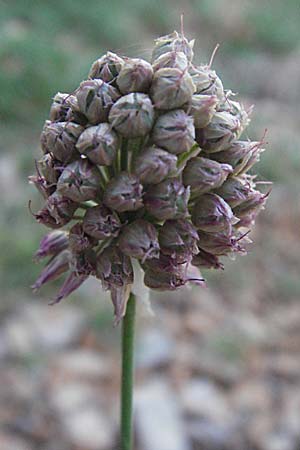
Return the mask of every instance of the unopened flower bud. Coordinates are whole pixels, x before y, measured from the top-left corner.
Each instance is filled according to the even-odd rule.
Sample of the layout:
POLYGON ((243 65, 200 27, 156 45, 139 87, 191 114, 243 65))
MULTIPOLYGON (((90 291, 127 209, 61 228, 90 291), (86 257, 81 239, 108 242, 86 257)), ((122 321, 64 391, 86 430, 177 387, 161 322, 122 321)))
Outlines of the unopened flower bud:
POLYGON ((142 195, 143 188, 138 179, 135 175, 132 175, 125 172, 121 172, 107 184, 106 189, 104 193, 103 199, 103 203, 110 208, 117 211, 117 212, 134 211, 142 207, 143 206, 142 195))
POLYGON ((123 59, 114 53, 108 52, 100 58, 95 61, 92 66, 88 77, 92 79, 101 79, 106 82, 111 82, 116 79, 124 63, 123 59))
POLYGON ((191 76, 196 89, 195 94, 215 95, 220 101, 224 101, 225 96, 224 95, 224 91, 223 87, 222 82, 214 70, 211 69, 207 66, 193 66, 188 70, 191 76))
POLYGON ((97 165, 109 166, 114 162, 119 144, 119 138, 116 132, 112 130, 111 125, 107 123, 102 123, 97 126, 93 126, 86 129, 79 137, 76 147, 79 152, 87 156, 90 161, 97 165))
POLYGON ((114 87, 100 79, 83 81, 76 92, 76 96, 78 103, 78 107, 81 113, 83 113, 88 119, 91 124, 97 124, 101 122, 107 122, 109 112, 113 104, 120 98, 120 94, 114 87))
POLYGON ((259 212, 263 209, 267 199, 269 192, 266 195, 256 190, 248 191, 247 199, 240 203, 234 209, 234 214, 241 220, 237 223, 239 227, 248 227, 253 224, 259 212))
POLYGON ((122 224, 117 214, 104 205, 97 205, 87 210, 83 219, 83 223, 82 223, 84 232, 90 236, 99 240, 106 239, 112 237, 116 237, 119 233, 122 224))
POLYGON ((138 93, 131 93, 120 98, 112 107, 109 116, 109 121, 116 130, 122 135, 129 138, 142 137, 149 133, 154 123, 154 109, 151 100, 146 94, 138 93))
POLYGON ((50 109, 49 117, 51 121, 56 121, 61 122, 66 121, 67 115, 70 108, 70 107, 66 100, 67 100, 70 95, 71 94, 62 93, 58 92, 53 98, 53 102, 50 109))
POLYGON ((221 164, 217 162, 207 158, 201 157, 194 157, 188 161, 184 170, 183 171, 183 184, 186 186, 190 186, 192 195, 200 195, 209 191, 217 188, 221 186, 232 171, 232 167, 227 164, 221 164))
POLYGON ((138 177, 140 181, 144 184, 156 184, 162 181, 166 178, 176 174, 177 164, 177 157, 174 155, 164 150, 154 146, 146 148, 139 154, 135 160, 134 165, 134 172, 138 177))
POLYGON ((236 175, 247 172, 255 163, 259 161, 260 154, 263 150, 260 142, 242 141, 234 141, 227 149, 210 155, 211 158, 218 161, 222 163, 226 163, 230 164, 233 168, 233 174, 236 175))
POLYGON ((151 98, 156 108, 165 110, 169 110, 181 107, 181 106, 190 101, 195 89, 192 79, 186 70, 184 71, 174 68, 164 68, 157 70, 154 74, 150 92, 151 98))
POLYGON ((72 252, 70 260, 70 269, 78 275, 96 275, 96 265, 97 257, 96 253, 93 249, 89 248, 77 253, 76 252, 72 252))
POLYGON ((64 163, 67 163, 79 157, 79 153, 77 151, 75 146, 79 136, 83 130, 82 126, 73 122, 54 122, 46 121, 41 137, 41 143, 44 153, 53 153, 54 157, 58 160, 64 163))
POLYGON ((143 219, 139 219, 127 225, 123 228, 118 240, 119 247, 123 253, 129 256, 139 259, 143 262, 148 259, 155 258, 159 257, 159 251, 158 234, 156 228, 151 223, 143 219))
POLYGON ((79 288, 88 277, 90 275, 84 274, 80 274, 79 276, 76 272, 71 272, 67 277, 54 298, 50 303, 50 305, 53 305, 58 303, 63 299, 67 297, 72 293, 79 288))
POLYGON ((218 111, 227 111, 231 114, 237 117, 240 122, 241 126, 241 130, 243 130, 247 127, 250 122, 250 119, 249 114, 251 114, 253 107, 250 108, 248 113, 240 102, 236 101, 230 100, 227 98, 223 104, 219 105, 218 111))
POLYGON ((152 61, 154 61, 161 55, 170 52, 180 52, 184 53, 190 62, 193 58, 193 52, 194 40, 189 42, 183 35, 175 31, 172 34, 166 35, 159 38, 155 40, 155 45, 154 49, 152 53, 152 61))
POLYGON ((60 168, 61 164, 60 162, 54 159, 51 153, 47 153, 39 160, 37 162, 37 169, 49 184, 56 184, 56 183, 61 172, 60 168))
POLYGON ((225 255, 231 253, 238 253, 245 254, 246 251, 243 245, 247 244, 251 242, 245 235, 237 236, 232 235, 225 232, 208 233, 201 230, 198 233, 199 238, 198 247, 203 250, 213 255, 218 256, 225 255))
POLYGON ((145 195, 144 201, 146 210, 155 218, 161 221, 169 219, 177 219, 186 218, 188 215, 188 211, 187 207, 190 194, 189 189, 184 187, 177 179, 168 179, 158 184, 150 186, 145 195))
POLYGON ((193 257, 192 262, 193 265, 202 269, 202 268, 209 269, 224 269, 223 265, 219 260, 218 256, 214 255, 203 250, 204 249, 199 249, 199 252, 193 257))
POLYGON ((104 289, 110 290, 115 314, 115 323, 118 323, 125 314, 127 302, 133 281, 133 269, 130 257, 124 254, 115 246, 110 246, 103 250, 97 259, 97 276, 101 281, 104 289))
POLYGON ((201 148, 210 153, 218 152, 225 149, 229 147, 232 142, 237 138, 240 133, 241 125, 239 119, 235 116, 226 111, 221 112, 217 112, 213 117, 209 124, 205 128, 196 130, 196 140, 201 148))
POLYGON ((153 66, 153 70, 156 71, 162 68, 174 68, 178 69, 182 71, 186 70, 188 66, 188 60, 186 56, 183 52, 177 51, 171 51, 169 52, 161 54, 157 59, 156 58, 152 65, 153 66))
POLYGON ((180 264, 190 261, 194 255, 198 253, 197 242, 199 238, 196 230, 188 220, 167 220, 159 231, 159 243, 163 254, 169 256, 180 264))
POLYGON ((229 204, 231 208, 234 208, 243 202, 245 202, 249 197, 249 195, 252 190, 251 186, 251 182, 246 178, 236 177, 230 177, 225 181, 223 185, 218 188, 215 193, 219 195, 229 204))
POLYGON ((148 91, 150 87, 153 75, 153 70, 151 64, 146 61, 142 59, 134 58, 126 58, 118 76, 116 82, 121 93, 126 94, 133 92, 140 92, 144 93, 148 91))
POLYGON ((76 202, 81 202, 89 200, 95 200, 99 197, 100 193, 101 176, 100 175, 99 170, 86 159, 81 159, 74 162, 65 167, 57 183, 57 191, 64 196, 76 202))
POLYGON ((36 281, 32 286, 32 290, 37 290, 43 285, 48 282, 56 279, 60 277, 60 275, 67 271, 69 268, 70 252, 67 250, 63 250, 51 259, 47 264, 36 281))
POLYGON ((190 103, 188 105, 187 109, 189 114, 193 116, 195 128, 203 128, 207 126, 210 122, 212 118, 215 113, 217 104, 218 104, 218 100, 217 96, 213 95, 208 95, 194 94, 191 99, 190 103))
POLYGON ((68 245, 68 234, 64 231, 56 230, 51 232, 46 235, 41 239, 39 247, 37 251, 34 255, 34 259, 37 260, 50 256, 55 256, 63 250, 67 249, 68 245))
POLYGON ((213 233, 221 231, 231 232, 232 225, 238 222, 238 220, 234 215, 230 207, 219 195, 208 193, 201 196, 198 200, 193 209, 192 216, 192 220, 197 229, 213 233))
POLYGON ((70 229, 69 236, 69 246, 70 250, 74 253, 80 253, 84 251, 93 247, 97 242, 97 240, 88 235, 84 232, 83 226, 81 223, 77 223, 70 229))
POLYGON ((180 110, 174 110, 160 116, 155 123, 152 133, 152 140, 157 146, 169 151, 170 153, 177 154, 188 152, 195 142, 195 130, 192 117, 188 116, 184 111, 179 109, 180 110))
POLYGON ((69 222, 72 218, 75 212, 78 207, 78 204, 69 198, 62 195, 56 191, 47 199, 46 206, 50 214, 55 220, 58 224, 62 223, 65 224, 69 222))

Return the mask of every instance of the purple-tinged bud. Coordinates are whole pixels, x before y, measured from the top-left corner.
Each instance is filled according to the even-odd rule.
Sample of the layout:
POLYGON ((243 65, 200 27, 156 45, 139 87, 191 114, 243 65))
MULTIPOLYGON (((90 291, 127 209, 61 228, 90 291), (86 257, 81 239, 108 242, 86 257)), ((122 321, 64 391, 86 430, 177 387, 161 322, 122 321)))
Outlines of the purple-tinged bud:
POLYGON ((120 98, 112 107, 109 116, 109 121, 116 130, 123 136, 130 138, 141 137, 147 135, 152 128, 154 121, 154 108, 150 99, 146 94, 138 93, 130 93, 120 98))
POLYGON ((174 155, 166 151, 154 146, 144 149, 137 157, 134 162, 134 172, 138 177, 140 181, 144 184, 155 184, 159 183, 165 179, 165 178, 175 176, 177 169, 177 157, 174 155))
POLYGON ((192 117, 188 116, 184 111, 179 109, 180 110, 175 110, 162 115, 157 119, 152 132, 152 141, 158 146, 174 154, 180 154, 189 151, 195 142, 195 130, 192 117))
POLYGON ((68 163, 75 159, 78 159, 80 155, 77 151, 75 146, 79 136, 83 130, 82 126, 76 123, 72 122, 54 122, 46 121, 41 135, 41 143, 44 153, 53 153, 54 157, 58 160, 64 163, 68 163))
POLYGON ((130 257, 124 255, 116 246, 110 246, 103 250, 103 251, 97 259, 96 276, 101 280, 103 288, 110 291, 114 308, 115 320, 115 324, 119 323, 126 311, 126 307, 134 277, 132 264, 130 257))
POLYGON ((250 194, 253 190, 252 189, 251 182, 245 177, 230 177, 225 181, 223 185, 216 190, 215 193, 222 197, 230 206, 232 208, 234 208, 240 204, 248 199, 250 194))
POLYGON ((49 184, 56 184, 57 181, 61 172, 61 164, 57 159, 56 161, 51 153, 47 153, 38 161, 37 162, 37 168, 38 172, 42 175, 49 184))
POLYGON ((35 175, 32 175, 28 177, 29 184, 33 184, 42 195, 44 199, 47 199, 50 195, 54 193, 55 189, 55 185, 51 184, 49 184, 45 178, 39 174, 35 175))
POLYGON ((101 79, 106 82, 111 82, 116 79, 124 63, 123 59, 114 53, 108 52, 100 58, 96 60, 93 64, 89 73, 88 77, 92 79, 101 79))
POLYGON ((175 68, 164 68, 157 70, 154 74, 150 92, 151 98, 154 104, 157 109, 168 110, 178 108, 184 105, 185 103, 190 101, 195 89, 192 79, 186 70, 182 71, 175 68))
POLYGON ((66 197, 76 202, 82 202, 90 200, 97 200, 101 191, 100 184, 101 186, 101 176, 98 169, 86 159, 81 159, 74 162, 65 167, 57 183, 57 191, 66 197))
POLYGON ((185 218, 189 215, 187 209, 190 193, 189 188, 185 188, 177 179, 168 179, 158 184, 149 186, 144 198, 145 208, 153 217, 160 221, 171 219, 180 219, 185 218))
POLYGON ((138 179, 135 175, 132 175, 125 172, 121 172, 107 184, 106 189, 104 193, 103 199, 103 203, 110 208, 118 212, 133 211, 140 209, 143 205, 142 194, 143 188, 138 179))
POLYGON ((38 290, 41 286, 48 282, 56 279, 60 277, 60 275, 67 271, 69 269, 70 253, 68 250, 64 250, 58 254, 51 259, 47 264, 34 284, 31 286, 34 291, 38 290))
POLYGON ((240 122, 241 126, 241 130, 243 130, 247 127, 250 122, 249 113, 250 115, 253 109, 253 106, 250 108, 248 112, 247 112, 242 104, 236 101, 232 101, 227 98, 223 104, 219 106, 218 111, 227 111, 231 114, 237 117, 240 122))
POLYGON ((60 194, 60 193, 56 191, 47 199, 46 206, 51 216, 55 219, 57 223, 68 223, 73 217, 74 213, 78 207, 78 204, 70 199, 60 194))
POLYGON ((89 275, 96 276, 96 266, 97 256, 94 250, 90 249, 87 249, 83 251, 78 253, 72 253, 70 260, 70 269, 78 275, 89 275))
POLYGON ((134 58, 125 58, 123 64, 116 81, 117 85, 119 89, 122 94, 127 94, 133 92, 141 92, 145 93, 149 90, 152 80, 153 74, 153 70, 151 64, 147 62, 142 59, 134 58))
POLYGON ((205 128, 196 130, 196 140, 200 147, 209 153, 218 152, 225 149, 229 147, 234 140, 237 139, 240 134, 241 128, 241 123, 237 117, 233 115, 226 111, 221 112, 217 112, 213 117, 209 124, 205 128))
POLYGON ((153 62, 152 66, 154 71, 156 71, 163 68, 175 68, 180 70, 183 71, 187 69, 189 63, 187 58, 185 54, 183 52, 177 51, 171 51, 161 55, 153 62))
POLYGON ((38 223, 40 223, 48 227, 53 229, 57 229, 63 227, 64 225, 70 221, 70 219, 64 218, 62 218, 58 221, 51 215, 47 207, 45 207, 36 213, 32 213, 38 223))
POLYGON ((231 253, 238 253, 245 254, 246 252, 244 245, 251 243, 251 239, 250 241, 245 234, 240 235, 236 236, 222 232, 211 233, 200 231, 198 233, 199 238, 198 247, 206 252, 216 256, 220 256, 225 255, 231 253))
POLYGON ((221 269, 223 270, 224 268, 223 264, 220 262, 218 256, 212 254, 205 251, 199 248, 199 252, 193 257, 192 262, 193 265, 199 268, 212 269, 221 269))
POLYGON ((162 55, 169 52, 180 52, 184 53, 190 62, 193 58, 193 52, 194 40, 190 41, 190 42, 185 38, 183 34, 179 34, 179 33, 175 31, 172 34, 166 35, 159 38, 155 40, 155 46, 152 53, 152 61, 154 61, 162 55))
POLYGON ((106 239, 112 237, 116 237, 119 233, 120 229, 122 225, 119 218, 116 213, 104 205, 99 205, 91 208, 87 210, 83 219, 83 229, 85 233, 94 238, 100 240, 106 239))
POLYGON ((91 248, 96 245, 98 241, 85 233, 83 229, 83 225, 81 223, 77 223, 70 229, 69 236, 69 247, 73 254, 74 253, 80 253, 86 250, 91 248))
POLYGON ((109 112, 112 106, 120 97, 119 91, 109 84, 100 79, 83 81, 76 92, 76 96, 80 112, 86 116, 91 124, 97 124, 101 122, 107 122, 109 112))
POLYGON ((60 231, 56 230, 49 233, 42 238, 40 242, 39 248, 34 255, 34 260, 39 260, 46 257, 50 256, 54 256, 64 250, 68 248, 68 233, 64 231, 60 231))
POLYGON ((195 128, 203 128, 207 126, 210 122, 216 111, 216 107, 218 103, 218 99, 216 95, 206 95, 196 94, 193 95, 189 104, 187 108, 188 113, 193 116, 195 128))
POLYGON ((67 101, 67 100, 70 96, 70 94, 58 92, 54 97, 53 100, 50 110, 49 116, 50 120, 54 122, 59 121, 57 122, 62 122, 66 121, 70 106, 67 101))
POLYGON ((259 212, 263 209, 268 197, 270 192, 264 194, 256 190, 252 190, 248 192, 247 199, 241 203, 233 209, 235 215, 240 219, 238 223, 238 227, 247 227, 252 226, 259 212))
POLYGON ((88 275, 84 274, 79 275, 73 272, 71 272, 67 277, 59 290, 57 294, 54 298, 49 304, 52 305, 59 303, 61 300, 67 297, 72 293, 79 288, 88 277, 88 275))
POLYGON ((237 223, 238 219, 234 215, 230 207, 220 196, 210 193, 202 195, 194 206, 192 214, 192 219, 193 223, 197 229, 213 233, 221 231, 231 233, 232 225, 237 223))
POLYGON ((261 142, 241 141, 235 141, 227 149, 210 155, 211 158, 218 161, 222 163, 227 163, 232 166, 234 171, 233 174, 236 175, 247 172, 255 163, 259 161, 260 154, 264 151, 261 147, 262 143, 261 142))
POLYGON ((232 167, 227 164, 221 164, 215 161, 202 157, 196 157, 191 159, 187 162, 186 166, 183 171, 183 184, 186 186, 190 186, 192 195, 200 195, 217 188, 221 186, 232 171, 232 167))
POLYGON ((193 66, 188 70, 191 76, 194 84, 196 88, 196 94, 213 95, 218 96, 216 97, 223 102, 225 97, 222 82, 214 70, 211 70, 209 66, 193 66))
POLYGON ((151 223, 143 219, 139 219, 125 226, 122 230, 118 240, 118 244, 120 249, 125 255, 139 259, 143 262, 147 260, 147 259, 158 258, 159 254, 159 250, 158 235, 156 228, 151 223))
POLYGON ((114 161, 120 141, 116 132, 112 130, 111 125, 107 123, 102 123, 97 126, 93 126, 86 129, 79 137, 76 147, 79 152, 87 156, 90 161, 97 165, 106 166, 110 166, 114 161))
POLYGON ((198 252, 197 242, 199 238, 196 230, 188 220, 167 220, 159 231, 159 242, 162 254, 170 256, 173 259, 179 264, 191 261, 193 255, 197 254, 198 252))

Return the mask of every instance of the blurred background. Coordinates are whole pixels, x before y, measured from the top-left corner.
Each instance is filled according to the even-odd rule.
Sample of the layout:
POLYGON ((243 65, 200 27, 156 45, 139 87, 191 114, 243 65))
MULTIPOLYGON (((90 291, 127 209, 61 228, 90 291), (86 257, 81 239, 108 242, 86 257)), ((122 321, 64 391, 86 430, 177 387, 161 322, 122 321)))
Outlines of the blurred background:
POLYGON ((71 92, 87 74, 92 61, 108 50, 129 56, 150 57, 153 38, 180 28, 180 14, 184 12, 186 37, 195 39, 195 61, 207 63, 217 42, 221 44, 213 65, 227 88, 239 93, 245 105, 255 104, 255 108, 248 134, 253 140, 259 140, 267 127, 267 149, 256 169, 260 178, 273 181, 274 185, 265 211, 261 213, 251 237, 254 241, 247 256, 225 261, 225 271, 204 273, 209 289, 182 290, 175 294, 152 295, 153 318, 141 306, 138 320, 135 434, 139 450, 300 450, 300 248, 299 233, 300 211, 299 195, 300 151, 300 7, 299 0, 190 0, 183 1, 120 0, 51 0, 0 0, 0 197, 1 201, 0 262, 1 291, 0 314, 0 450, 118 450, 119 342, 120 329, 112 328, 112 306, 97 282, 88 282, 75 294, 59 306, 51 308, 46 304, 54 293, 55 285, 45 288, 40 295, 32 295, 30 288, 41 268, 32 263, 32 256, 45 229, 36 224, 28 210, 28 199, 32 199, 34 211, 40 207, 41 199, 27 182, 27 176, 34 171, 34 158, 39 156, 39 135, 55 92, 71 92))

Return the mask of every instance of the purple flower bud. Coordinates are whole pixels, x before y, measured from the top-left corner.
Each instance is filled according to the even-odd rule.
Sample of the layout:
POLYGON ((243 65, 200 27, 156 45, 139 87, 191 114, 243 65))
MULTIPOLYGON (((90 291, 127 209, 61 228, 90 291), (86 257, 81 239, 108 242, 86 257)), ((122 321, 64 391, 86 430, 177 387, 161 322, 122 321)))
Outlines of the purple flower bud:
POLYGON ((241 125, 240 127, 242 132, 248 125, 250 122, 249 114, 252 112, 253 107, 249 109, 249 113, 247 112, 242 104, 236 101, 229 100, 227 97, 225 101, 223 104, 219 105, 218 111, 226 111, 233 115, 237 117, 241 125))
POLYGON ((158 184, 149 186, 144 198, 145 208, 152 216, 160 221, 171 219, 177 219, 186 218, 188 215, 188 211, 187 207, 190 194, 189 189, 184 187, 177 179, 168 179, 158 184))
POLYGON ((198 232, 199 239, 198 246, 200 249, 217 256, 225 255, 229 253, 238 253, 245 254, 247 250, 242 246, 251 242, 246 236, 245 234, 238 236, 231 235, 230 233, 222 232, 210 233, 202 231, 198 232))
POLYGON ((132 175, 125 172, 121 172, 114 178, 108 183, 103 197, 103 203, 110 208, 117 211, 117 212, 134 211, 142 207, 143 205, 142 196, 142 192, 143 188, 138 179, 135 175, 132 175))
POLYGON ((116 82, 121 93, 126 94, 133 92, 147 92, 150 87, 153 75, 153 70, 151 64, 147 62, 142 59, 134 58, 125 58, 121 69, 118 75, 116 82))
POLYGON ((97 277, 101 280, 103 288, 111 291, 112 302, 114 306, 115 320, 116 325, 120 321, 125 314, 127 302, 130 292, 134 277, 132 264, 130 258, 122 253, 119 249, 114 246, 109 246, 100 255, 97 260, 97 277))
POLYGON ((76 123, 72 122, 54 122, 46 121, 42 132, 41 139, 41 143, 44 153, 53 153, 54 157, 63 163, 67 163, 79 158, 79 154, 76 149, 75 145, 79 136, 83 130, 82 126, 76 123))
POLYGON ((193 257, 192 262, 193 265, 202 269, 202 268, 209 269, 222 269, 223 271, 224 267, 223 264, 220 262, 218 256, 212 254, 205 251, 199 248, 199 252, 193 257))
POLYGON ((216 107, 218 103, 218 98, 214 95, 206 95, 196 94, 193 95, 189 104, 187 108, 189 114, 193 116, 195 128, 203 128, 207 126, 210 122, 216 111, 216 107))
POLYGON ((70 95, 71 94, 61 93, 59 92, 54 96, 52 105, 51 105, 49 117, 51 121, 56 122, 62 122, 66 121, 70 106, 67 101, 67 100, 70 95))
POLYGON ((247 199, 242 202, 237 206, 233 210, 235 215, 240 219, 238 223, 238 227, 247 227, 252 226, 259 212, 263 209, 268 197, 270 193, 264 194, 256 190, 251 190, 253 191, 248 191, 247 199))
POLYGON ((70 229, 69 236, 69 246, 70 250, 74 253, 80 253, 86 250, 91 248, 96 245, 98 241, 85 233, 83 229, 83 225, 81 223, 77 223, 70 229))
POLYGON ((232 166, 234 171, 234 176, 242 173, 246 173, 255 163, 259 161, 260 154, 263 150, 261 147, 262 142, 240 141, 235 141, 227 149, 210 155, 211 158, 222 163, 227 163, 232 166))
POLYGON ((186 56, 183 52, 177 51, 172 51, 162 54, 156 59, 155 60, 152 65, 153 66, 153 70, 156 71, 162 68, 174 68, 178 69, 182 71, 186 70, 188 66, 188 60, 186 56))
POLYGON ((225 181, 223 185, 216 190, 215 193, 222 197, 230 206, 232 208, 234 208, 249 198, 249 194, 253 191, 252 189, 250 180, 246 176, 245 178, 239 177, 230 177, 225 181))
POLYGON ((180 110, 175 110, 162 115, 157 119, 152 132, 152 141, 158 146, 174 154, 180 154, 189 151, 195 142, 195 131, 192 117, 188 116, 184 111, 179 109, 180 110))
POLYGON ((91 124, 97 124, 101 122, 107 122, 109 112, 113 104, 120 98, 120 94, 114 87, 100 79, 95 79, 91 80, 83 81, 76 92, 76 96, 80 112, 86 116, 91 124))
POLYGON ((169 256, 179 264, 188 262, 192 259, 193 255, 197 254, 198 252, 197 242, 199 238, 196 230, 188 220, 167 220, 159 231, 159 242, 161 249, 161 253, 169 256))
POLYGON ((72 271, 77 275, 89 275, 96 276, 96 268, 97 256, 94 250, 90 249, 85 250, 78 253, 72 253, 69 264, 72 271))
POLYGON ((192 195, 200 195, 221 186, 232 171, 232 167, 227 164, 221 164, 217 162, 207 158, 201 157, 196 157, 189 160, 186 165, 185 169, 183 171, 183 184, 186 186, 190 186, 192 195))
POLYGON ((81 202, 89 200, 95 200, 99 197, 101 189, 100 187, 101 183, 101 177, 98 169, 86 159, 81 159, 74 162, 65 167, 57 183, 57 191, 66 197, 76 202, 81 202))
POLYGON ((224 100, 225 97, 222 82, 214 70, 211 70, 209 66, 192 66, 189 71, 196 89, 196 94, 213 95, 217 96, 218 100, 224 100))
POLYGON ((63 284, 54 298, 49 304, 52 305, 59 303, 61 300, 67 297, 73 292, 79 288, 88 277, 88 275, 84 274, 79 275, 73 272, 71 272, 65 280, 63 284))
POLYGON ((32 286, 32 289, 35 291, 39 289, 43 285, 48 282, 59 278, 61 274, 65 272, 69 269, 70 253, 68 250, 64 250, 59 253, 50 260, 45 267, 36 281, 32 286))
POLYGON ((210 153, 218 152, 225 149, 229 147, 234 140, 239 136, 241 128, 241 124, 238 118, 226 111, 222 112, 217 112, 213 117, 209 124, 205 128, 196 130, 196 140, 201 148, 210 153))
POLYGON ((48 256, 54 256, 64 250, 68 248, 68 234, 64 231, 60 231, 56 230, 49 233, 42 238, 40 242, 39 248, 34 255, 34 259, 37 260, 44 258, 48 256))
POLYGON ((109 121, 116 130, 123 136, 131 138, 146 136, 150 131, 154 122, 154 109, 151 100, 146 94, 138 93, 131 93, 120 98, 112 107, 109 116, 109 121))
POLYGON ((59 223, 52 217, 47 208, 46 206, 39 211, 36 213, 32 213, 38 223, 40 223, 50 228, 55 229, 61 228, 63 226, 70 221, 65 218, 60 219, 59 223))
POLYGON ((84 232, 93 237, 100 240, 106 239, 112 237, 116 237, 119 233, 121 227, 121 223, 119 218, 116 213, 111 210, 104 205, 99 205, 91 208, 86 211, 84 218, 82 223, 84 232))
POLYGON ((89 78, 94 79, 101 79, 106 82, 111 82, 116 79, 124 63, 123 59, 114 53, 108 52, 100 58, 96 60, 93 64, 89 73, 89 78))
POLYGON ((167 177, 171 177, 176 174, 177 168, 177 157, 174 155, 166 151, 154 146, 146 148, 139 154, 135 160, 134 165, 135 169, 134 172, 138 177, 143 184, 156 184, 162 181, 167 177))
POLYGON ((57 224, 63 223, 64 224, 68 223, 73 217, 74 213, 78 207, 78 204, 68 198, 63 196, 56 191, 47 199, 46 206, 50 214, 55 220, 57 224))
POLYGON ((125 255, 133 257, 139 259, 143 262, 148 259, 155 258, 159 257, 159 251, 158 234, 156 228, 149 222, 142 219, 138 219, 123 228, 120 235, 118 240, 118 244, 120 249, 125 255))
POLYGON ((180 52, 184 53, 190 62, 193 58, 193 52, 194 40, 190 41, 190 42, 185 38, 183 34, 180 34, 175 31, 171 34, 167 35, 157 38, 155 41, 155 46, 152 53, 152 61, 154 61, 162 55, 169 52, 180 52))
POLYGON ((79 137, 76 147, 79 152, 87 156, 90 161, 97 165, 105 166, 109 166, 114 162, 119 144, 119 138, 116 132, 111 129, 111 125, 107 123, 102 123, 97 126, 93 126, 86 129, 79 137))
POLYGON ((210 193, 206 194, 202 195, 194 206, 192 214, 192 220, 195 226, 199 229, 203 231, 211 232, 211 233, 215 232, 224 231, 230 234, 233 224, 237 223, 238 219, 234 215, 230 207, 220 196, 210 193))
POLYGON ((189 74, 186 70, 184 71, 174 68, 164 68, 157 70, 154 74, 150 92, 151 98, 156 108, 164 110, 169 110, 180 107, 191 100, 192 95, 195 91, 195 86, 189 74))
POLYGON ((38 161, 37 162, 37 169, 49 184, 56 184, 56 183, 61 172, 61 163, 53 158, 53 156, 51 153, 47 153, 38 161))

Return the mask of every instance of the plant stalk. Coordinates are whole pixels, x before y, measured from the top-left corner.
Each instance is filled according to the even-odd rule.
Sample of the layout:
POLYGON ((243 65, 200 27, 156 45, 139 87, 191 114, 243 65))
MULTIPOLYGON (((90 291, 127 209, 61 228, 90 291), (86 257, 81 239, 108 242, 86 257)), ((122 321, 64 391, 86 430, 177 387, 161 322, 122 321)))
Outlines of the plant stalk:
POLYGON ((121 392, 121 450, 132 450, 133 435, 132 424, 133 385, 134 383, 134 345, 135 323, 135 317, 136 301, 134 295, 131 293, 127 304, 126 313, 123 319, 122 326, 122 369, 121 392))

